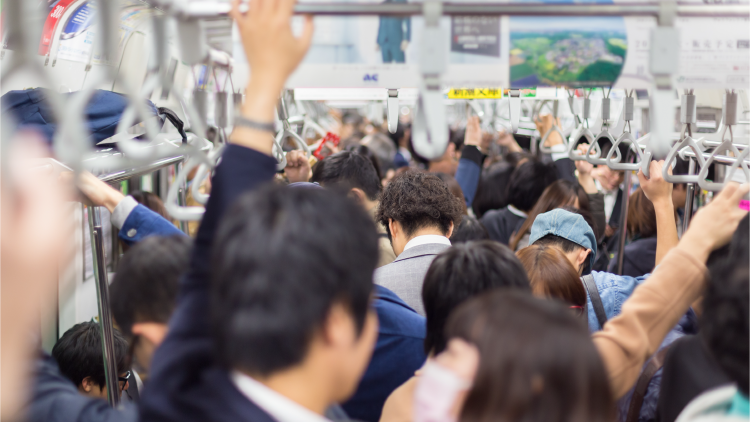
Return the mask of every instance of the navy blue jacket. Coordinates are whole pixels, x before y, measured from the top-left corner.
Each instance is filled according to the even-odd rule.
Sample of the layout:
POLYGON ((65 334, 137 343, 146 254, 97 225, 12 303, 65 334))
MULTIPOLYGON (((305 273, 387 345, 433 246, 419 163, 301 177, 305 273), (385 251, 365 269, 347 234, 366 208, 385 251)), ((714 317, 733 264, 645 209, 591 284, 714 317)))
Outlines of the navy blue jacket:
POLYGON ((160 215, 153 211, 143 205, 139 204, 129 214, 118 233, 118 237, 128 245, 132 245, 151 235, 162 236, 186 235, 174 225, 160 215), (134 233, 132 237, 127 233, 134 233))
POLYGON ((222 215, 241 194, 254 189, 260 184, 271 181, 276 171, 276 161, 269 156, 253 150, 229 144, 212 180, 212 192, 196 239, 189 271, 181 281, 177 307, 171 319, 169 333, 153 357, 149 382, 144 387, 140 405, 141 421, 238 421, 271 422, 272 418, 244 396, 232 383, 227 371, 218 367, 215 357, 209 318, 209 294, 211 245, 222 215))
POLYGON ((41 356, 35 363, 35 383, 32 391, 31 402, 26 410, 26 421, 32 422, 137 422, 137 411, 135 407, 124 401, 122 410, 115 410, 111 408, 106 400, 83 396, 69 379, 62 375, 54 358, 45 352, 41 352, 41 356))
POLYGON ((426 358, 424 351, 424 340, 426 333, 426 320, 390 290, 379 285, 375 285, 375 297, 374 306, 377 312, 379 321, 379 333, 374 354, 355 394, 342 407, 352 419, 370 422, 377 422, 380 418, 383 406, 389 395, 397 388, 413 376, 415 372, 423 365, 426 358))

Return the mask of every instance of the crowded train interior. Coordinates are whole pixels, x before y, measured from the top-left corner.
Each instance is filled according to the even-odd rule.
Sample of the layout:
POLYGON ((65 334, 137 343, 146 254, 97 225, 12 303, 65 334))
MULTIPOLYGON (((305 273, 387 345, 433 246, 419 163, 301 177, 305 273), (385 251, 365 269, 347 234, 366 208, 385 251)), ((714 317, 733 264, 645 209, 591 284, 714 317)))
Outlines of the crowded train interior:
POLYGON ((749 0, 8 0, 1 2, 0 95, 0 420, 13 422, 750 422, 750 97, 750 4, 749 0))

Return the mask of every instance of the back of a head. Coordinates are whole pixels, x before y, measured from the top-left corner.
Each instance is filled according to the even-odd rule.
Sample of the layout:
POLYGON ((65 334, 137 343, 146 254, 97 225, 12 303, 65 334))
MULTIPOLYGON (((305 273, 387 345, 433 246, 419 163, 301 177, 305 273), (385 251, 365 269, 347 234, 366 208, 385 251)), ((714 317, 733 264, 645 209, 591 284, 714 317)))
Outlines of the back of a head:
POLYGON ((627 216, 627 227, 628 233, 632 236, 638 236, 641 238, 648 238, 656 235, 657 229, 655 210, 652 202, 646 196, 640 186, 631 196, 629 200, 627 216))
POLYGON ((747 317, 750 312, 750 249, 748 242, 750 226, 746 215, 738 227, 731 242, 726 256, 709 264, 710 279, 703 303, 703 311, 700 334, 705 339, 709 349, 719 365, 730 379, 737 384, 739 390, 747 397, 750 393, 750 324, 747 317))
POLYGON ((131 329, 134 324, 144 322, 167 324, 175 307, 179 280, 184 271, 188 268, 192 241, 186 236, 175 236, 167 237, 151 236, 131 247, 122 257, 115 277, 110 286, 110 305, 116 322, 126 335, 131 335, 131 329))
MULTIPOLYGON (((346 151, 357 153, 366 157, 371 161, 378 177, 378 179, 382 180, 382 174, 380 162, 379 158, 377 157, 369 147, 361 144, 354 144, 347 147, 346 151)), ((369 136, 374 136, 373 134, 369 136)))
POLYGON ((393 168, 393 160, 397 150, 397 148, 388 136, 382 133, 377 133, 367 136, 362 140, 362 144, 355 151, 362 153, 361 147, 366 147, 372 155, 373 157, 377 158, 378 164, 377 170, 381 176, 389 169, 393 168))
POLYGON ((557 171, 553 163, 547 164, 534 160, 530 160, 516 168, 511 175, 508 185, 508 203, 522 211, 527 212, 531 210, 541 196, 546 188, 558 179, 557 171))
POLYGON ((514 166, 506 162, 501 162, 493 165, 481 174, 476 193, 472 205, 475 215, 480 219, 488 210, 499 209, 506 207, 508 203, 507 196, 507 187, 510 177, 514 170, 514 166))
POLYGON ((383 192, 376 216, 376 220, 384 225, 390 237, 389 223, 391 219, 401 224, 407 236, 411 236, 418 230, 425 227, 437 227, 446 235, 450 229, 451 223, 455 226, 459 226, 464 207, 462 201, 451 193, 446 183, 434 174, 412 170, 408 170, 398 175, 391 180, 383 192))
POLYGON ((512 238, 509 245, 512 250, 516 250, 519 242, 530 230, 533 223, 538 215, 564 206, 575 206, 579 197, 578 184, 565 180, 557 180, 546 188, 529 213, 527 218, 518 231, 512 238))
POLYGON ((582 307, 586 305, 586 293, 576 270, 561 250, 540 244, 536 244, 527 247, 517 252, 518 257, 527 272, 532 290, 534 294, 558 299, 570 305, 582 307))
POLYGON ((493 289, 504 288, 518 289, 523 292, 531 292, 525 270, 512 251, 502 244, 486 240, 455 245, 437 256, 428 269, 422 289, 422 295, 427 321, 427 331, 425 341, 425 353, 440 353, 446 346, 444 331, 446 321, 453 310, 466 300, 493 289))
POLYGON ((326 189, 288 189, 279 186, 269 185, 241 197, 225 215, 214 242, 213 258, 211 318, 220 362, 226 367, 265 376, 301 363, 307 355, 311 341, 334 305, 343 305, 349 310, 359 332, 364 324, 373 287, 372 276, 378 257, 378 239, 374 222, 362 207, 337 191, 326 189))
POLYGON ((311 182, 315 182, 327 187, 339 187, 346 190, 357 188, 362 190, 369 200, 373 201, 377 200, 382 190, 382 183, 377 171, 370 158, 357 152, 347 151, 344 151, 334 154, 315 164, 312 175, 311 182))
POLYGON ((584 211, 563 207, 538 215, 534 221, 530 232, 529 245, 537 244, 549 246, 561 249, 565 254, 584 249, 592 250, 582 268, 584 275, 589 273, 593 266, 597 251, 597 241, 595 233, 591 226, 586 220, 584 211))
POLYGON ((460 200, 463 205, 463 214, 467 214, 467 208, 465 205, 465 201, 463 191, 460 185, 454 177, 448 174, 441 172, 435 172, 434 174, 444 181, 453 195, 460 200))
MULTIPOLYGON (((90 321, 77 324, 65 332, 61 338, 57 341, 52 350, 52 355, 58 364, 61 373, 78 387, 82 384, 84 378, 89 377, 100 387, 106 386, 101 337, 101 330, 98 323, 90 321)), ((128 345, 126 340, 118 330, 113 330, 115 356, 118 373, 126 371, 126 365, 128 345)))
POLYGON ((450 316, 446 331, 447 338, 459 338, 477 346, 480 359, 473 385, 467 396, 459 417, 460 422, 477 421, 526 421, 533 422, 566 421, 608 422, 614 420, 614 407, 605 368, 584 324, 561 304, 513 291, 495 291, 465 302, 450 316))
POLYGON ((485 227, 477 218, 467 215, 463 215, 461 222, 454 230, 450 238, 451 243, 454 245, 461 243, 465 243, 469 241, 484 240, 490 240, 489 235, 485 227))

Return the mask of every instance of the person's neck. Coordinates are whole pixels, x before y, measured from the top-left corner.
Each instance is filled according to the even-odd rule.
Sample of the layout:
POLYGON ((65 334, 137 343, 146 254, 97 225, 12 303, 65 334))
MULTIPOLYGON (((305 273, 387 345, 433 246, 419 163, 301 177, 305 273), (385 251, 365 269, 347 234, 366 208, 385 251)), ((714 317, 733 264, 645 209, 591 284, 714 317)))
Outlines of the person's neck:
POLYGON ((246 374, 262 384, 307 409, 319 415, 324 415, 326 410, 330 405, 330 392, 325 383, 320 381, 326 377, 321 377, 320 372, 310 365, 303 363, 303 364, 278 372, 266 377, 258 376, 251 374, 246 374))

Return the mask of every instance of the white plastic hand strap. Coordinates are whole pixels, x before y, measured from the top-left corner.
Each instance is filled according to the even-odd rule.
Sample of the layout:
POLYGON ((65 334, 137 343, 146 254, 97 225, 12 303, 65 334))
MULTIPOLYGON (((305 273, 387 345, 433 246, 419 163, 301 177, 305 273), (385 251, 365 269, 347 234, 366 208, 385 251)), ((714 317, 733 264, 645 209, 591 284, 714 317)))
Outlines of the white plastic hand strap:
POLYGON ((511 124, 511 129, 514 134, 518 132, 519 123, 521 115, 521 107, 520 90, 515 89, 511 89, 509 95, 509 112, 511 124))
POLYGON ((663 176, 664 180, 670 183, 698 183, 700 177, 698 174, 692 175, 672 175, 668 173, 668 170, 672 165, 678 153, 684 148, 690 148, 695 155, 696 163, 700 166, 701 170, 707 167, 700 147, 696 141, 690 136, 685 136, 682 140, 674 145, 670 150, 665 159, 666 164, 663 168, 663 176))
POLYGON ((580 138, 585 138, 585 141, 592 147, 596 157, 600 157, 601 152, 597 143, 594 142, 595 138, 591 130, 582 125, 571 134, 568 151, 568 158, 574 161, 583 161, 587 160, 587 157, 577 151, 580 138))
MULTIPOLYGON (((553 132, 557 132, 560 136, 561 139, 567 150, 568 145, 568 141, 566 137, 557 123, 558 122, 559 104, 558 100, 552 100, 552 108, 553 124, 551 128, 544 134, 540 141, 539 148, 540 152, 548 154, 552 154, 553 152, 551 148, 545 146, 546 141, 553 132)), ((544 102, 539 108, 539 112, 543 108, 544 102)))
POLYGON ((389 132, 393 134, 397 132, 399 113, 399 108, 398 89, 388 89, 387 110, 387 118, 388 128, 389 132))
MULTIPOLYGON (((191 192, 194 200, 203 205, 207 203, 210 195, 200 192, 200 187, 210 174, 211 167, 205 164, 201 164, 192 181, 191 192)), ((207 158, 209 163, 217 163, 223 151, 226 144, 221 143, 209 153, 207 158)))
POLYGON ((437 159, 445 153, 449 140, 449 133, 445 117, 445 107, 443 99, 443 93, 439 90, 435 90, 421 89, 416 107, 412 130, 413 146, 416 153, 426 159, 431 160, 437 159))
POLYGON ((606 164, 609 168, 614 170, 637 171, 641 165, 640 163, 643 159, 643 153, 636 140, 630 132, 623 132, 621 136, 617 138, 617 139, 608 153, 606 159, 606 164), (630 143, 629 149, 635 152, 639 159, 634 163, 628 163, 623 161, 627 157, 622 157, 618 147, 622 143, 630 143), (615 159, 612 158, 616 155, 615 159))
MULTIPOLYGON (((715 192, 720 190, 724 187, 725 183, 711 182, 707 180, 709 170, 711 165, 714 161, 716 156, 728 153, 732 153, 732 156, 735 157, 735 162, 730 169, 732 173, 740 165, 746 176, 750 175, 747 164, 744 159, 738 158, 743 155, 747 156, 747 149, 741 154, 737 148, 733 144, 733 139, 730 137, 729 139, 725 139, 711 154, 702 166, 698 176, 698 184, 702 189, 715 192)), ((726 180, 731 180, 728 173, 726 180)))
POLYGON ((671 147, 671 140, 673 129, 675 113, 674 104, 674 90, 656 89, 651 92, 651 126, 650 139, 644 156, 648 159, 642 161, 641 171, 649 179, 649 168, 651 159, 660 159, 669 155, 674 150, 671 147))
POLYGON ((750 182, 750 166, 748 166, 747 161, 749 157, 750 152, 750 148, 745 148, 743 152, 736 158, 735 162, 726 173, 724 185, 725 185, 733 180, 734 172, 741 166, 745 179, 745 183, 750 182))

